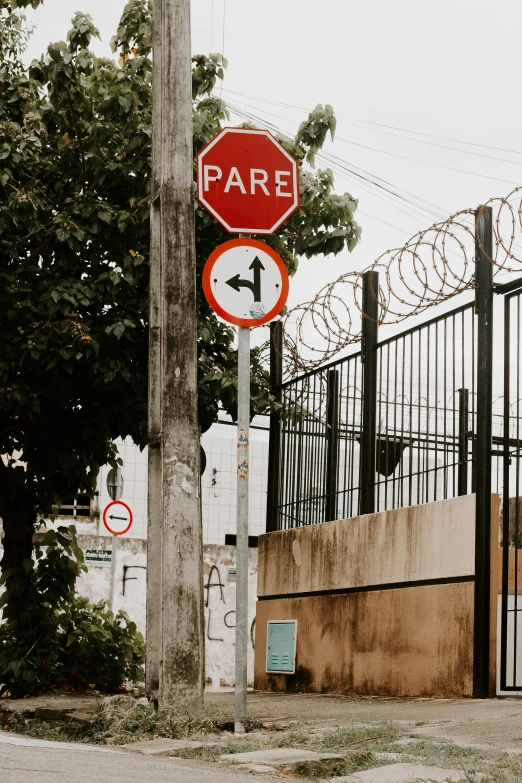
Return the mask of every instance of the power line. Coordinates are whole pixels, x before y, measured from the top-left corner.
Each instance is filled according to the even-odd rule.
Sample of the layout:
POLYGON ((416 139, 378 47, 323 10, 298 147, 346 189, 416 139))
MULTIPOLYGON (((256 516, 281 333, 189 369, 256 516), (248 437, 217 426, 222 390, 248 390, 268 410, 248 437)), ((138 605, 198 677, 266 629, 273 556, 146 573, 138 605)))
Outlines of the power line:
POLYGON ((434 138, 439 140, 448 141, 464 145, 478 147, 485 149, 491 149, 496 151, 505 152, 513 154, 522 155, 522 151, 488 145, 461 140, 430 134, 389 125, 362 120, 355 118, 342 117, 350 121, 355 121, 370 125, 397 130, 415 135, 419 135, 429 138, 434 138))
MULTIPOLYGON (((458 148, 427 141, 423 139, 414 139, 394 133, 391 133, 370 127, 371 128, 361 128, 361 130, 370 130, 371 132, 378 133, 407 141, 426 145, 479 157, 498 162, 503 162, 512 165, 521 166, 522 163, 479 153, 469 150, 462 150, 458 148)), ((454 143, 468 144, 472 144, 465 142, 456 142, 454 143)), ((510 151, 514 154, 522 154, 515 151, 510 151)), ((413 131, 404 131, 410 133, 417 133, 413 131)))
MULTIPOLYGON (((231 111, 239 117, 248 122, 253 122, 257 124, 261 123, 267 126, 275 133, 286 133, 286 132, 266 120, 246 111, 240 109, 227 101, 227 105, 231 111)), ((341 171, 341 176, 344 175, 340 166, 334 162, 324 158, 324 162, 333 166, 337 171, 341 171)), ((359 182, 360 187, 367 192, 372 193, 372 189, 359 182)), ((392 202, 393 206, 406 214, 410 217, 414 217, 403 209, 392 202)), ((354 175, 359 177, 364 180, 364 177, 348 169, 348 171, 354 175)), ((320 160, 323 160, 323 156, 320 152, 318 156, 320 160)), ((384 198, 377 193, 374 193, 379 198, 384 198)), ((368 184, 372 184, 368 179, 368 184)), ((403 229, 396 229, 400 231, 403 229)))
MULTIPOLYGON (((418 164, 430 166, 476 177, 485 178, 498 181, 515 186, 519 183, 512 181, 476 172, 472 172, 449 166, 413 158, 399 154, 366 145, 336 136, 336 140, 382 154, 417 163, 418 164)), ((466 153, 476 155, 490 159, 499 161, 500 159, 489 156, 482 156, 477 153, 466 153)), ((263 112, 280 120, 285 119, 279 116, 267 111, 263 112)), ((256 107, 250 106, 243 101, 239 101, 239 103, 252 109, 256 107)), ((500 161, 511 163, 518 166, 522 164, 517 162, 507 161, 500 161)))
MULTIPOLYGON (((440 208, 428 209, 422 205, 416 205, 415 200, 427 203, 412 194, 414 201, 392 190, 393 185, 379 177, 374 178, 390 185, 390 189, 373 180, 374 175, 352 166, 337 158, 327 153, 320 152, 316 155, 320 161, 333 168, 342 178, 346 178, 346 172, 358 178, 358 187, 391 205, 394 208, 416 221, 420 218, 424 219, 426 214, 432 219, 444 218, 447 213, 440 208), (394 202, 394 198, 400 201, 401 205, 394 202), (412 208, 417 214, 412 215, 412 208)), ((285 131, 262 118, 238 108, 228 101, 228 105, 232 112, 248 122, 261 123, 268 126, 275 133, 282 133, 290 135, 285 131)), ((408 234, 411 230, 402 229, 387 223, 380 218, 370 214, 369 216, 380 222, 390 226, 401 233, 408 234)))
MULTIPOLYGON (((317 155, 320 161, 331 167, 341 178, 347 178, 346 174, 357 178, 359 188, 390 205, 410 218, 416 220, 420 217, 428 216, 436 221, 445 220, 450 211, 434 204, 379 177, 332 154, 321 150, 317 155)), ((292 133, 255 114, 251 111, 247 111, 229 102, 228 106, 234 114, 250 123, 266 125, 274 132, 292 137, 292 133)), ((374 215, 359 210, 358 214, 367 216, 402 233, 408 233, 407 230, 391 224, 374 215)), ((461 215, 461 221, 471 226, 475 222, 471 216, 461 215)), ((285 119, 270 112, 263 112, 284 122, 285 119)), ((447 249, 447 254, 456 255, 455 251, 447 249)), ((243 106, 248 105, 240 101, 243 106)))
MULTIPOLYGON (((428 201, 382 178, 343 160, 331 153, 321 151, 316 155, 320 160, 333 168, 339 176, 346 179, 346 174, 357 177, 359 188, 390 204, 396 209, 413 219, 418 219, 418 215, 424 218, 424 214, 437 221, 444 220, 450 212, 447 208, 443 208, 428 201), (401 191, 412 198, 407 198, 396 191, 401 191), (393 199, 400 200, 402 207, 395 203, 393 199), (413 210, 417 214, 412 214, 409 210, 413 210), (366 174, 370 179, 361 176, 366 174), (388 187, 384 187, 379 183, 383 183, 388 187)), ((249 122, 266 124, 276 133, 281 133, 291 136, 291 132, 268 122, 265 118, 239 108, 229 102, 229 106, 233 112, 249 122)), ((401 232, 405 230, 392 225, 373 215, 366 213, 370 217, 401 232)), ((471 225, 473 224, 473 217, 462 215, 462 221, 471 225)), ((264 112, 277 119, 285 121, 283 118, 270 112, 264 112)), ((513 243, 513 247, 518 247, 517 243, 513 243)), ((446 251, 454 255, 454 251, 446 251)), ((240 101, 243 106, 248 105, 240 101)), ((364 214, 360 210, 358 214, 364 214)))
MULTIPOLYGON (((321 151, 316 156, 321 160, 343 174, 346 172, 358 179, 360 187, 362 182, 366 182, 370 187, 374 187, 407 204, 421 213, 426 213, 432 218, 438 219, 448 213, 442 209, 406 191, 403 191, 412 198, 402 195, 394 190, 394 185, 386 180, 343 160, 332 154, 321 151), (426 208, 423 204, 428 204, 430 208, 426 208), (415 201, 424 203, 419 205, 415 201)), ((283 133, 290 136, 288 131, 284 130, 264 119, 229 102, 228 103, 229 108, 240 117, 250 122, 261 123, 267 125, 276 133, 283 133)), ((382 197, 377 193, 373 193, 378 197, 382 197)), ((394 206, 404 212, 399 206, 394 206)), ((416 217, 406 212, 411 217, 416 217)))
MULTIPOLYGON (((444 141, 448 141, 459 144, 515 154, 522 155, 522 151, 506 148, 466 141, 438 135, 430 134, 386 124, 373 122, 359 118, 352 118, 341 115, 337 115, 340 119, 344 119, 350 122, 357 122, 369 125, 403 132, 428 138, 433 138, 444 141)), ((263 98, 256 96, 250 96, 243 93, 227 89, 224 91, 261 102, 276 105, 295 110, 310 112, 310 109, 306 107, 263 98)), ((456 151, 467 152, 464 150, 456 150, 456 151)), ((500 160, 496 158, 490 158, 493 160, 500 160)))
MULTIPOLYGON (((390 189, 393 185, 385 180, 362 170, 355 167, 327 153, 321 152, 316 154, 320 161, 333 168, 342 178, 346 178, 346 172, 358 178, 358 187, 364 191, 378 198, 412 219, 416 221, 420 218, 424 219, 426 214, 432 219, 438 220, 445 218, 448 213, 440 208, 428 209, 422 205, 418 206, 411 200, 390 189), (390 185, 389 189, 369 178, 373 177, 390 185), (394 202, 394 198, 401 201, 401 205, 394 202), (363 175, 368 173, 368 177, 363 175)), ((256 115, 236 107, 228 101, 227 104, 231 111, 244 120, 257 124, 261 123, 267 126, 275 133, 290 134, 262 118, 256 115)), ((411 234, 411 229, 400 228, 387 222, 376 216, 359 210, 358 214, 369 217, 403 234, 411 234)), ((425 200, 410 193, 415 200, 428 204, 425 200)), ((447 252, 455 255, 454 251, 447 250, 447 252)))
MULTIPOLYGON (((362 171, 372 177, 393 186, 385 180, 355 167, 332 155, 321 151, 316 155, 319 159, 334 169, 342 178, 346 178, 346 172, 358 178, 358 187, 364 191, 389 204, 394 208, 412 219, 417 221, 419 217, 424 218, 426 213, 431 219, 444 220, 450 212, 434 205, 434 209, 427 209, 422 204, 417 205, 412 201, 368 178, 354 170, 362 171), (401 205, 394 202, 393 198, 400 200, 401 205), (411 214, 413 209, 416 214, 411 214)), ((254 114, 239 109, 229 102, 227 103, 231 111, 248 122, 261 123, 267 125, 275 133, 291 134, 254 114)), ((374 215, 359 210, 358 214, 367 216, 404 234, 409 234, 411 230, 403 229, 389 223, 374 215)), ((461 220, 471 226, 474 224, 473 218, 463 215, 461 220)), ((430 203, 413 194, 409 194, 416 200, 430 205, 430 203)), ((447 248, 446 252, 458 258, 456 252, 447 248)))
MULTIPOLYGON (((478 177, 486 178, 502 182, 508 184, 516 185, 519 183, 495 177, 485 174, 463 170, 445 165, 413 158, 399 154, 361 144, 362 143, 355 142, 336 136, 336 140, 345 143, 383 154, 421 164, 456 172, 478 177)), ((512 163, 512 165, 522 166, 522 163, 506 161, 512 163)), ((501 160, 494 158, 489 158, 493 160, 501 160)), ((491 157, 489 156, 480 156, 483 157, 491 157)))

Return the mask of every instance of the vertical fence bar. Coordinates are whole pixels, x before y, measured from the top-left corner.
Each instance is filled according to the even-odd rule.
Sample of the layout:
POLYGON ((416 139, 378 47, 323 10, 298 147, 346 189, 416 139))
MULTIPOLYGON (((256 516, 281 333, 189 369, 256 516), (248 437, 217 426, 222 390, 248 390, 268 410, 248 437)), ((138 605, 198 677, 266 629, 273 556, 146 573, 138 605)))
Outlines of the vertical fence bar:
MULTIPOLYGON (((389 470, 390 448, 390 428, 389 424, 390 412, 390 360, 391 344, 387 343, 385 348, 386 352, 386 360, 385 371, 386 375, 385 410, 384 418, 385 422, 384 427, 384 440, 381 431, 380 443, 379 443, 381 451, 380 456, 380 471, 382 476, 382 468, 384 464, 384 510, 388 510, 388 486, 389 470), (382 449, 383 439, 384 441, 384 454, 383 456, 382 449)), ((382 391, 382 379, 381 381, 381 393, 382 391)), ((383 350, 381 348, 381 355, 383 350)))
POLYGON ((521 392, 520 383, 520 355, 521 351, 520 328, 520 297, 516 296, 516 339, 515 344, 516 352, 515 359, 516 399, 515 408, 516 412, 515 421, 516 454, 515 463, 515 509, 514 542, 514 573, 513 596, 513 660, 512 687, 517 685, 517 663, 518 601, 518 583, 520 536, 520 510, 519 506, 520 490, 520 479, 521 475, 520 466, 520 396, 521 392))
MULTIPOLYGON (((289 420, 288 417, 282 422, 281 433, 281 448, 280 485, 281 489, 279 501, 279 514, 278 523, 281 529, 286 529, 289 525, 289 507, 288 484, 288 449, 289 427, 289 420)), ((282 402, 285 410, 292 403, 292 388, 285 388, 282 392, 282 402)))
POLYGON ((326 418, 327 422, 326 437, 327 442, 326 449, 325 506, 325 521, 337 520, 338 465, 339 455, 339 370, 329 370, 327 377, 327 389, 326 418))
POLYGON ((468 480, 468 450, 469 408, 469 389, 458 389, 459 400, 458 421, 458 475, 457 479, 458 483, 458 489, 457 493, 459 496, 467 494, 468 480))
POLYGON ((501 614, 501 646, 500 669, 500 690, 506 690, 507 684, 507 654, 508 626, 509 560, 510 518, 510 505, 509 501, 510 491, 510 297, 506 295, 504 303, 504 398, 503 487, 502 554, 502 591, 501 614))
MULTIPOLYGON (((269 435, 267 496, 266 523, 266 533, 276 531, 279 527, 279 514, 281 479, 281 416, 280 411, 272 411, 270 415, 269 435)), ((281 320, 270 323, 270 386, 276 401, 280 403, 282 399, 281 387, 283 374, 283 329, 281 320)))
POLYGON ((493 321, 493 271, 492 262, 493 229, 492 208, 482 206, 475 212, 476 224, 475 253, 476 265, 476 278, 477 349, 477 419, 476 442, 476 508, 475 555, 474 638, 473 694, 475 698, 486 698, 489 694, 490 593, 491 465, 492 435, 492 379, 493 321))
POLYGON ((379 274, 371 271, 363 274, 362 307, 362 348, 361 357, 363 365, 363 413, 360 462, 361 466, 360 493, 360 514, 366 514, 375 512, 376 439, 376 407, 377 385, 377 350, 379 307, 378 299, 379 295, 379 274))

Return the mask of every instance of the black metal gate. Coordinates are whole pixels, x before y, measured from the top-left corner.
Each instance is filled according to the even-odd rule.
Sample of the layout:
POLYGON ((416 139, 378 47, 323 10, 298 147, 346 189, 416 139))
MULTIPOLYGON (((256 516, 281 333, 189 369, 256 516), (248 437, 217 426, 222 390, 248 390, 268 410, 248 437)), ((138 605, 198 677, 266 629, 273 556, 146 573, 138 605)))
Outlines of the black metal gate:
POLYGON ((521 425, 522 401, 522 281, 516 281, 511 287, 517 289, 504 294, 504 379, 503 446, 503 487, 501 539, 502 553, 501 639, 500 686, 503 691, 522 691, 522 645, 518 639, 518 633, 522 628, 522 554, 521 550, 522 530, 521 507, 522 429, 521 425))

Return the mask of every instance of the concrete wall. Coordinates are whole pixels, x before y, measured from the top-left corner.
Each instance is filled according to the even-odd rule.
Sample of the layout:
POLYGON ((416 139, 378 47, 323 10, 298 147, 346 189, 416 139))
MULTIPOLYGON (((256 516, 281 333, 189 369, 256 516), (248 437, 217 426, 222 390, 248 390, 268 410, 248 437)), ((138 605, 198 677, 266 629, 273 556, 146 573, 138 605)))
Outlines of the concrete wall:
MULTIPOLYGON (((145 634, 146 572, 147 559, 146 550, 146 543, 143 539, 129 538, 122 536, 118 542, 116 580, 114 604, 114 610, 124 610, 136 624, 141 633, 145 634)), ((84 596, 93 602, 109 599, 111 570, 110 564, 101 566, 90 565, 87 572, 82 574, 77 582, 77 590, 79 594, 84 596)), ((78 538, 80 546, 84 552, 89 549, 100 550, 111 550, 112 540, 106 536, 88 535, 80 534, 78 538)))
MULTIPOLYGON (((227 689, 234 686, 234 655, 235 601, 236 585, 231 572, 235 567, 235 547, 205 544, 203 548, 204 561, 205 627, 205 655, 207 688, 211 690, 227 689)), ((118 545, 114 609, 123 609, 137 625, 140 631, 145 635, 146 575, 146 544, 145 540, 122 537, 118 545)), ((109 597, 111 567, 106 565, 92 566, 78 579, 78 592, 95 602, 109 597)), ((250 548, 249 553, 249 609, 250 639, 248 655, 248 683, 253 684, 257 563, 257 549, 250 548)), ((82 549, 111 549, 111 542, 107 537, 80 534, 79 542, 82 549)))
POLYGON ((265 596, 331 590, 424 580, 470 576, 474 574, 474 547, 475 505, 474 495, 460 498, 310 526, 263 535, 259 540, 259 562, 258 597, 265 596))
MULTIPOLYGON (((235 657, 235 616, 236 584, 230 571, 235 568, 235 547, 211 545, 204 545, 205 622, 205 659, 207 687, 212 690, 233 687, 234 683, 235 657)), ((248 673, 248 684, 253 686, 254 664, 254 652, 256 625, 256 591, 258 551, 252 547, 249 551, 249 636, 247 669, 248 673)))
POLYGON ((352 692, 400 696, 429 695, 444 697, 472 695, 473 603, 475 496, 465 497, 265 535, 259 539, 259 559, 255 687, 262 690, 305 690, 319 692, 352 692), (266 630, 267 620, 298 619, 296 675, 266 675, 266 630))
POLYGON ((400 696, 422 695, 446 698, 472 694, 473 583, 415 587, 401 589, 259 602, 257 613, 257 639, 259 652, 256 664, 255 688, 261 690, 284 691, 346 692, 400 696), (295 675, 265 675, 266 628, 268 619, 298 619, 297 669, 295 675))

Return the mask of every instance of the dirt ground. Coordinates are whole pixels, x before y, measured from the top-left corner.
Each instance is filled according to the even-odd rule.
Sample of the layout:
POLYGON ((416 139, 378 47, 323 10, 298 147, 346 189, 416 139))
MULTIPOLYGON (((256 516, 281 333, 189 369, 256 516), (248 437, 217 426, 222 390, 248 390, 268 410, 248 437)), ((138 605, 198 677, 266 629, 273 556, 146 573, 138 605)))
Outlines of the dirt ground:
MULTIPOLYGON (((266 720, 297 721, 312 721, 338 727, 348 726, 354 723, 370 723, 386 721, 415 724, 414 733, 449 741, 463 746, 488 748, 522 753, 522 699, 514 698, 478 700, 465 699, 451 700, 423 698, 409 699, 374 697, 308 694, 282 694, 254 692, 248 694, 248 707, 250 717, 266 720)), ((207 693, 205 698, 207 702, 232 712, 234 703, 234 693, 207 693)))

